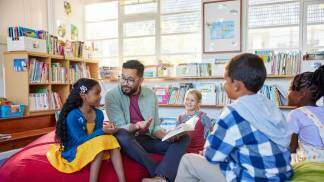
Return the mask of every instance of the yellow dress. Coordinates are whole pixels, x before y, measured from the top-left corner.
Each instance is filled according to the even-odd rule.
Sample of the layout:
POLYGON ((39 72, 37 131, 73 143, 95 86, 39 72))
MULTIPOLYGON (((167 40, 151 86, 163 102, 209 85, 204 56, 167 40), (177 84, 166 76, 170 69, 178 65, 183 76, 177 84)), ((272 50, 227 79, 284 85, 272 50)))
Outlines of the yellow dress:
MULTIPOLYGON (((118 141, 114 136, 110 135, 102 135, 91 139, 78 146, 77 150, 76 155, 73 161, 69 162, 61 156, 61 152, 59 151, 60 145, 58 144, 54 144, 50 145, 50 148, 46 155, 48 159, 52 166, 61 172, 66 173, 72 173, 80 170, 88 164, 92 162, 98 153, 108 150, 115 149, 120 147, 118 141)), ((92 133, 95 126, 95 122, 87 123, 87 128, 88 134, 92 133)), ((108 152, 105 152, 102 160, 109 159, 110 156, 108 152)))

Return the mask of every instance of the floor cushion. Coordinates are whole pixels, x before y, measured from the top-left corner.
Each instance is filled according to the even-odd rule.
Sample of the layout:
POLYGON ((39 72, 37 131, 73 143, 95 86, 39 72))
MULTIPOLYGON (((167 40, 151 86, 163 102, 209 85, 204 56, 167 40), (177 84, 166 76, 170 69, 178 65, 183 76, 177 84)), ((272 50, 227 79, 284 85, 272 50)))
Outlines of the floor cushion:
MULTIPOLYGON (((70 174, 61 173, 51 166, 46 157, 46 153, 48 149, 50 144, 54 143, 54 131, 48 134, 41 137, 28 145, 8 159, 0 168, 0 177, 1 181, 12 182, 30 181, 37 182, 52 182, 63 181, 69 182, 74 181, 83 182, 88 182, 89 179, 90 165, 88 165, 80 171, 70 174)), ((123 162, 125 174, 127 182, 139 182, 143 177, 148 177, 148 173, 146 169, 142 166, 131 159, 123 155, 123 162)), ((102 163, 99 181, 107 181, 111 182, 118 181, 116 174, 110 161, 106 161, 102 163)), ((162 160, 163 156, 155 154, 150 154, 151 158, 157 162, 162 160)))

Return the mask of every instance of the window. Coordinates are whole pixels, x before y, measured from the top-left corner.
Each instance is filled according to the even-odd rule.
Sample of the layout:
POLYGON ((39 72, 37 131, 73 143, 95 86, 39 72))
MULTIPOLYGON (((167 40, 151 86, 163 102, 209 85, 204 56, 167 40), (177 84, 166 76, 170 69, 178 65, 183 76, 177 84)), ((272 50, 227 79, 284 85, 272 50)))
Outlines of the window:
POLYGON ((126 1, 111 1, 104 3, 98 3, 90 4, 85 6, 85 29, 87 41, 92 41, 95 47, 95 57, 101 61, 101 65, 118 66, 124 61, 132 59, 137 59, 148 65, 163 63, 169 63, 174 64, 188 62, 201 62, 201 0, 128 0, 126 1))
POLYGON ((307 12, 306 13, 306 32, 307 32, 306 36, 306 40, 307 46, 306 44, 306 49, 323 48, 324 46, 324 2, 314 2, 312 3, 306 3, 305 7, 307 12))
POLYGON ((295 0, 249 0, 248 19, 248 50, 265 49, 290 49, 299 48, 299 34, 300 12, 300 2, 295 0))
POLYGON ((119 66, 119 46, 118 42, 119 38, 118 27, 118 1, 114 1, 110 2, 100 3, 85 5, 85 37, 86 41, 92 41, 95 49, 94 55, 95 59, 100 60, 100 65, 111 66, 119 66))
POLYGON ((319 0, 248 0, 248 50, 265 49, 298 49, 305 51, 321 48, 324 48, 324 2, 319 0))
POLYGON ((162 0, 161 3, 161 13, 160 20, 161 24, 160 51, 160 58, 163 63, 177 64, 184 63, 201 62, 201 36, 201 0, 162 0))
POLYGON ((124 11, 125 15, 139 14, 144 13, 156 13, 157 11, 157 3, 155 2, 150 2, 134 3, 126 2, 124 7, 124 11))

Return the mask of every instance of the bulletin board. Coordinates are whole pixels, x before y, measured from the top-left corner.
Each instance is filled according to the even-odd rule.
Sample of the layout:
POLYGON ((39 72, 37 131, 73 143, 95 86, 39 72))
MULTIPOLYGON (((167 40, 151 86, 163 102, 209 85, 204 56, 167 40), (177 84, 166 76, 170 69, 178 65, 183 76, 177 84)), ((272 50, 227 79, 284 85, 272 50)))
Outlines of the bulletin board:
POLYGON ((217 1, 207 2, 203 3, 203 53, 211 53, 234 52, 240 52, 241 50, 241 14, 242 8, 240 0, 228 0, 224 1, 217 1))

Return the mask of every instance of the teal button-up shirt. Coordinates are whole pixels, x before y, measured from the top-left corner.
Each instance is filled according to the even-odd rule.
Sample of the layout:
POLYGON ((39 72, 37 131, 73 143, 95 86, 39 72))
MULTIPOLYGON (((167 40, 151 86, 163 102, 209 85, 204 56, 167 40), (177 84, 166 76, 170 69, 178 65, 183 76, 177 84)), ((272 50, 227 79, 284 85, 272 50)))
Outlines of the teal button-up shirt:
MULTIPOLYGON (((115 123, 117 127, 122 128, 129 130, 130 120, 130 114, 129 110, 130 102, 130 98, 122 92, 120 85, 108 91, 105 97, 105 106, 108 117, 110 121, 115 123)), ((145 120, 148 120, 151 116, 153 120, 149 128, 150 133, 152 136, 154 132, 161 129, 159 116, 158 109, 158 104, 156 96, 154 92, 150 89, 146 87, 142 86, 140 95, 139 100, 139 107, 142 115, 145 120)))

